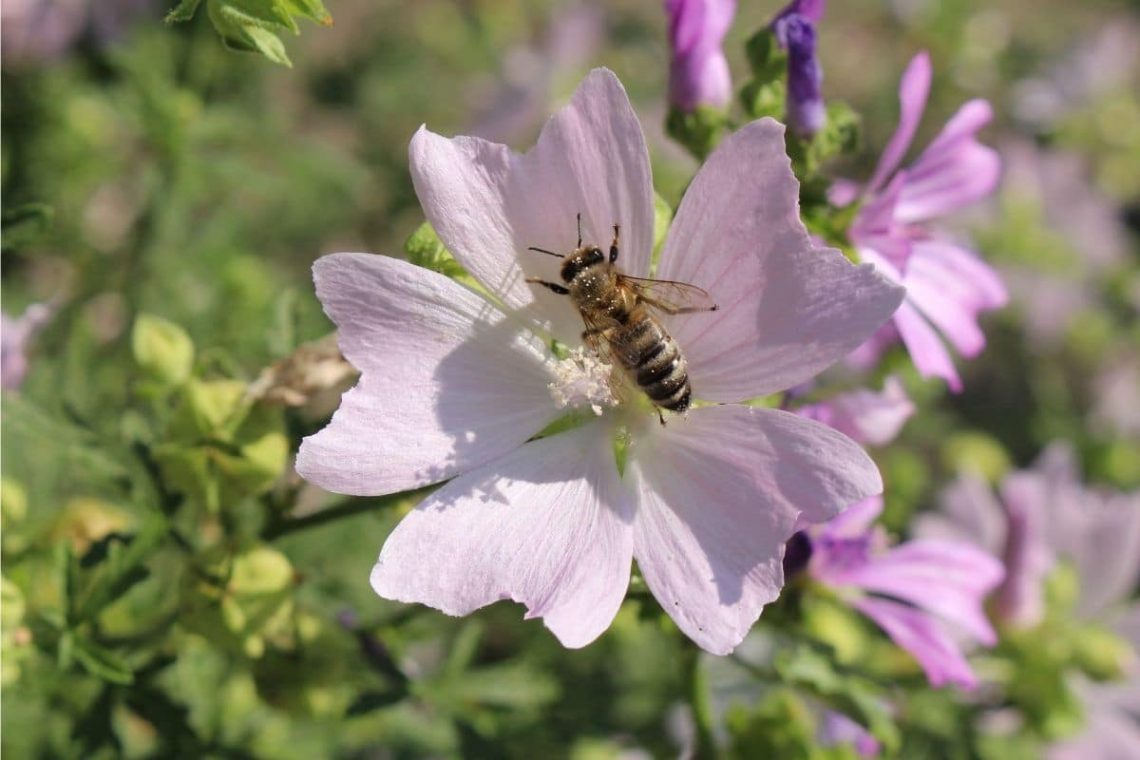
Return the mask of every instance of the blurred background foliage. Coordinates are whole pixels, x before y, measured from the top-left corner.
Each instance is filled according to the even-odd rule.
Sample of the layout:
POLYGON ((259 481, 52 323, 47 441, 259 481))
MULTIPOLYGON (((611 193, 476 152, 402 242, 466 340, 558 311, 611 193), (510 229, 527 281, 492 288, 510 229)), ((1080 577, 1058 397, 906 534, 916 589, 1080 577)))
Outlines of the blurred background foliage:
MULTIPOLYGON (((21 26, 5 2, 2 79, 3 305, 8 315, 47 302, 55 313, 31 347, 29 375, 3 402, 3 750, 11 757, 560 757, 671 756, 691 742, 695 654, 637 583, 610 632, 584 651, 564 651, 537 621, 522 622, 518 607, 503 603, 461 620, 375 598, 366 581, 382 539, 416 498, 350 499, 323 494, 297 480, 288 463, 299 439, 322 425, 332 407, 307 392, 291 407, 254 402, 246 390, 266 369, 331 331, 312 292, 308 268, 320 254, 351 249, 398 255, 422 218, 407 172, 407 140, 422 122, 444 134, 477 134, 524 149, 589 68, 607 65, 623 80, 646 128, 659 193, 675 204, 697 164, 664 136, 667 46, 660 3, 514 0, 332 0, 332 26, 303 23, 300 36, 282 36, 292 69, 225 48, 202 8, 189 23, 163 25, 164 7, 121 1, 54 5, 39 27, 21 26)), ((954 473, 971 466, 994 478, 1030 462, 1052 439, 1072 440, 1090 482, 1123 489, 1140 487, 1140 16, 1131 2, 860 0, 833 4, 819 34, 827 98, 845 100, 863 120, 860 150, 829 168, 838 176, 867 177, 897 120, 897 77, 917 49, 931 50, 935 87, 915 145, 924 145, 964 99, 986 97, 998 114, 985 139, 1002 152, 1007 172, 993 202, 959 222, 1008 281, 1014 303, 985 321, 990 345, 978 360, 960 363, 967 391, 957 397, 917 377, 902 353, 891 358, 920 410, 896 445, 876 453, 888 484, 886 525, 900 535, 954 473)), ((1043 732, 1003 742, 977 735, 973 707, 954 692, 924 689, 916 666, 845 609, 791 592, 764 617, 787 646, 771 672, 707 657, 720 742, 741 757, 849 757, 851 746, 816 747, 813 718, 825 704, 844 709, 904 757, 1032 757, 1043 732), (862 641, 871 674, 851 674, 809 642, 862 641), (741 677, 763 687, 742 705, 729 698, 741 677), (900 688, 909 699, 904 714, 881 707, 900 688)), ((744 78, 744 40, 778 10, 776 3, 743 1, 725 46, 734 74, 744 78)), ((1047 717, 1073 713, 1059 689, 1038 708, 1047 717)))

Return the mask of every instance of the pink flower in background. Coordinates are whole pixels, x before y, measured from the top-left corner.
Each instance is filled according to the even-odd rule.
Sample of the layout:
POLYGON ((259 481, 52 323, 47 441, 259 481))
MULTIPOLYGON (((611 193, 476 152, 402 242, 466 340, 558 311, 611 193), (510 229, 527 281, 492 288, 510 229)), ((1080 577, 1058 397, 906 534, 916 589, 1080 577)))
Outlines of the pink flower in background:
POLYGON ((840 394, 824 402, 806 405, 795 410, 797 414, 827 424, 860 443, 881 446, 888 443, 895 438, 915 408, 898 378, 891 375, 885 382, 881 393, 863 389, 840 394))
POLYGON ((976 99, 964 104, 913 164, 903 169, 898 168, 913 138, 926 103, 932 77, 929 55, 921 52, 909 65, 900 82, 901 119, 869 183, 861 189, 851 182, 836 182, 830 194, 833 203, 842 207, 859 199, 862 205, 848 233, 862 260, 872 263, 889 278, 906 286, 908 296, 890 324, 854 357, 861 364, 873 359, 897 337, 901 338, 921 375, 944 378, 955 393, 963 387, 944 340, 964 357, 972 358, 982 351, 986 340, 978 324, 979 313, 1005 305, 1007 293, 998 275, 970 250, 934 234, 925 223, 965 207, 993 192, 1000 176, 1000 161, 996 152, 976 141, 975 134, 991 120, 992 112, 988 102, 976 99))
POLYGON ((805 531, 811 549, 806 571, 812 578, 838 592, 855 609, 872 619, 896 644, 916 657, 932 686, 951 684, 972 689, 978 681, 946 624, 984 645, 996 644, 997 637, 983 610, 983 600, 1002 581, 1002 566, 992 556, 967 542, 939 540, 913 540, 888 549, 886 533, 872 525, 884 506, 880 497, 871 497, 823 525, 814 526, 805 531))
POLYGON ((448 139, 421 128, 410 144, 411 173, 426 216, 450 252, 492 294, 490 299, 443 276, 388 257, 336 253, 314 266, 318 296, 339 330, 342 352, 363 374, 325 429, 303 441, 296 468, 309 480, 334 492, 367 495, 392 493, 451 479, 404 519, 386 541, 370 580, 379 595, 462 615, 503 598, 521 602, 567 646, 583 646, 605 631, 623 601, 634 557, 651 591, 686 634, 712 653, 731 652, 782 586, 782 550, 799 517, 819 521, 882 488, 875 465, 855 443, 824 425, 788 413, 733 404, 801 383, 846 354, 894 311, 903 294, 868 266, 853 267, 837 251, 814 248, 798 216, 798 187, 784 150, 782 127, 771 119, 752 123, 725 139, 690 184, 663 248, 657 276, 701 286, 716 296, 720 311, 663 318, 663 324, 685 353, 695 397, 720 403, 694 409, 662 426, 644 404, 611 396, 608 365, 581 350, 582 319, 567 299, 525 281, 527 276, 556 279, 558 260, 526 250, 529 245, 563 252, 574 246, 579 212, 585 241, 607 244, 613 223, 621 225, 620 268, 629 275, 648 275, 653 233, 653 191, 645 139, 622 86, 610 72, 597 69, 586 78, 568 106, 548 121, 535 147, 524 155, 469 136, 448 139), (541 430, 575 410, 583 425, 535 440, 541 430), (571 348, 569 359, 551 355, 551 337, 571 348), (624 470, 617 467, 613 444, 626 441, 624 470))
POLYGON ((6 390, 16 390, 22 385, 28 369, 28 354, 30 343, 50 320, 54 311, 48 304, 34 304, 29 306, 18 319, 0 313, 0 387, 6 390))
POLYGON ((999 590, 994 611, 1005 624, 1023 629, 1037 625, 1044 617, 1044 582, 1058 560, 1070 561, 1077 571, 1080 591, 1075 610, 1080 619, 1109 627, 1131 645, 1133 653, 1121 681, 1101 683, 1079 682, 1075 685, 1086 710, 1085 731, 1056 745, 1046 754, 1052 760, 1134 757, 1140 742, 1140 731, 1133 716, 1140 713, 1140 605, 1133 598, 1140 575, 1140 492, 1125 494, 1087 489, 1081 482, 1072 449, 1062 442, 1048 447, 1032 470, 1014 472, 1002 482, 1000 502, 980 479, 964 476, 944 492, 941 513, 925 516, 916 526, 922 535, 958 538, 974 542, 1004 562, 1007 576, 999 590))
POLYGON ((671 104, 682 111, 689 112, 700 106, 726 108, 732 97, 732 86, 728 63, 721 48, 736 11, 736 0, 666 0, 665 7, 668 18, 668 35, 672 53, 669 84, 669 99, 671 104))
POLYGON ((830 747, 841 745, 850 745, 860 757, 871 758, 878 756, 882 749, 881 743, 868 731, 861 725, 842 713, 832 710, 827 710, 823 715, 821 720, 820 739, 821 746, 830 747))
POLYGON ((97 3, 90 0, 6 0, 0 7, 0 48, 4 65, 17 65, 42 62, 58 58, 77 47, 82 40, 88 39, 98 46, 103 47, 123 36, 132 23, 154 13, 154 4, 144 0, 101 0, 97 3))

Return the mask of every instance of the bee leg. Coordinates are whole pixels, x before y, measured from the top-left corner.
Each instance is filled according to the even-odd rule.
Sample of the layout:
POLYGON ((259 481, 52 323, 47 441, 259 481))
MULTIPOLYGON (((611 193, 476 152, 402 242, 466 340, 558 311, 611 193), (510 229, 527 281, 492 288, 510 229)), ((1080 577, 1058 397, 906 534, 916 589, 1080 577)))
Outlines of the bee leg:
POLYGON ((663 411, 658 406, 657 411, 659 418, 660 424, 664 427, 666 423, 665 417, 663 411))
POLYGON ((548 282, 535 278, 527 278, 525 282, 539 284, 560 295, 569 295, 569 290, 562 285, 555 283, 548 282))
POLYGON ((609 256, 609 261, 611 264, 616 262, 619 254, 619 239, 620 225, 613 225, 614 236, 610 247, 609 256))
POLYGON ((577 217, 577 248, 582 248, 582 239, 581 216, 581 212, 578 212, 577 217))
POLYGON ((714 304, 714 305, 706 307, 685 307, 673 309, 661 309, 671 315, 707 312, 719 311, 719 305, 714 304))

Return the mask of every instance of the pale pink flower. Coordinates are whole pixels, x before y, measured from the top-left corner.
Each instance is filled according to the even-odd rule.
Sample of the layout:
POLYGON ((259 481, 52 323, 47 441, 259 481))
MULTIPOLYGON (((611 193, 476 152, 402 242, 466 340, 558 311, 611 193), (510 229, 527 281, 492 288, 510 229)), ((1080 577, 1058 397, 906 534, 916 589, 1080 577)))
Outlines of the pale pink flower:
POLYGON ((806 572, 814 579, 840 593, 852 607, 873 620, 897 644, 915 657, 933 687, 952 683, 968 689, 978 685, 976 677, 951 630, 960 631, 983 645, 992 645, 998 639, 983 610, 983 600, 1002 581, 1003 567, 990 555, 967 542, 943 540, 913 540, 888 549, 886 534, 873 523, 884 507, 880 497, 868 498, 827 523, 805 531, 811 550, 806 572))
POLYGON ((926 516, 915 526, 922 534, 971 540, 1004 562, 1007 578, 997 593, 995 612, 1007 626, 1025 628, 1037 625, 1044 617, 1044 581, 1059 559, 1070 562, 1076 569, 1081 589, 1075 609, 1078 618, 1109 627, 1132 646, 1132 658, 1124 664, 1123 680, 1096 684, 1080 679, 1073 683, 1085 706, 1086 726, 1082 732, 1051 747, 1046 755, 1052 760, 1074 760, 1078 758, 1132 758, 1140 744, 1140 732, 1134 716, 1140 713, 1140 606, 1133 598, 1140 575, 1140 493, 1123 494, 1090 489, 1081 484, 1073 450, 1065 443, 1054 443, 1043 454, 1033 469, 1012 473, 1002 482, 1000 502, 980 479, 964 476, 944 493, 941 513, 926 516))
POLYGON ((560 361, 550 353, 552 337, 569 347, 581 346, 582 319, 567 299, 524 281, 528 275, 555 280, 559 261, 527 250, 527 246, 566 251, 576 243, 575 216, 581 213, 584 240, 608 244, 613 223, 621 225, 621 269, 629 275, 649 275, 654 213, 650 168, 644 137, 624 90, 611 72, 596 69, 544 128, 535 147, 526 154, 471 137, 444 138, 421 127, 410 145, 411 173, 426 216, 455 258, 489 291, 486 297, 436 273, 381 255, 340 254, 324 257, 314 267, 318 296, 339 328, 342 352, 363 374, 325 429, 303 441, 296 468, 318 486, 348 494, 387 494, 452 479, 409 514, 387 539, 370 579, 379 595, 462 615, 501 599, 520 601, 568 647, 584 646, 606 630, 624 598, 634 557, 651 591, 686 634, 712 653, 731 652, 782 586, 782 549, 800 514, 819 521, 882 488, 877 470, 859 446, 832 429, 789 413, 734 404, 800 383, 845 355, 896 309, 902 293, 868 266, 853 267, 836 250, 814 249, 798 216, 798 188, 783 147, 783 127, 771 120, 754 121, 726 139, 692 181, 665 242, 657 276, 696 284, 715 295, 721 310, 661 320, 686 354, 695 398, 716 402, 660 424, 636 391, 616 406, 593 382, 601 362, 576 350, 560 361), (544 438, 534 436, 575 409, 585 424, 544 438), (617 466, 616 440, 625 443, 624 468, 617 466))
POLYGON ((839 394, 827 401, 806 405, 795 410, 797 414, 827 424, 860 443, 878 446, 885 445, 894 439, 915 409, 900 380, 893 375, 886 379, 882 392, 861 389, 839 394))
POLYGON ((979 313, 1005 305, 1008 296, 998 275, 971 251, 937 235, 925 225, 929 221, 961 209, 991 193, 999 180, 1000 162, 996 152, 976 141, 976 133, 992 119, 992 110, 985 100, 973 100, 963 105, 912 165, 898 169, 918 126, 930 88, 931 68, 927 53, 916 55, 903 75, 900 87, 901 119, 869 183, 861 189, 849 182, 836 182, 829 195, 834 204, 844 206, 859 199, 862 205, 848 233, 862 260, 876 265, 883 274, 907 287, 907 297, 891 322, 855 355, 859 364, 876 358, 883 347, 900 337, 921 375, 944 378, 952 390, 959 391, 962 386, 944 339, 961 355, 971 359, 983 350, 986 340, 978 324, 979 313))

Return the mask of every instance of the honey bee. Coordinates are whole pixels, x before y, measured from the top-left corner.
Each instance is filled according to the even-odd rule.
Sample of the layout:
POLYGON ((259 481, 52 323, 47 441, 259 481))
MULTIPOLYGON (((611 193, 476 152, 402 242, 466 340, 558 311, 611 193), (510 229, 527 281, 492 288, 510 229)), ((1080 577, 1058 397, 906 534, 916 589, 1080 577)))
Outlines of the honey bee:
POLYGON ((608 353, 656 406, 661 423, 666 424, 662 409, 681 414, 689 408, 692 396, 686 360, 680 348, 654 315, 653 310, 671 315, 718 310, 707 291, 687 283, 631 277, 620 272, 616 265, 619 253, 619 225, 613 225, 613 238, 607 257, 597 245, 582 245, 581 214, 578 214, 578 246, 567 256, 533 246, 527 249, 564 259, 560 274, 563 284, 528 277, 527 282, 542 285, 557 294, 569 296, 582 317, 586 327, 582 337, 597 354, 608 353))

